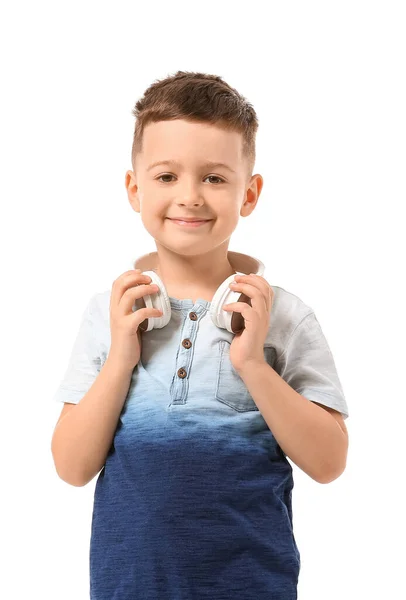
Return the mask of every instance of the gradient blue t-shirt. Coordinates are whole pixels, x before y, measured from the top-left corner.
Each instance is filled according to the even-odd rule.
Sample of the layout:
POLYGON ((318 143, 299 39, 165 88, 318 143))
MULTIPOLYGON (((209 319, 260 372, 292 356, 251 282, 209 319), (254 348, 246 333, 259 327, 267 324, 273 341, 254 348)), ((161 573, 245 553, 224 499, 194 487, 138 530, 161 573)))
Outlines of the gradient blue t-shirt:
MULTIPOLYGON (((135 369, 110 450, 96 481, 90 543, 90 600, 296 600, 301 558, 293 531, 292 506, 292 468, 230 360, 229 351, 234 334, 214 326, 209 313, 210 302, 202 299, 196 301, 171 298, 171 320, 165 327, 143 333, 141 357, 135 369)), ((267 361, 296 391, 309 399, 340 411, 346 420, 348 410, 331 351, 313 310, 296 296, 277 286, 272 286, 274 296, 264 354, 267 361)), ((57 401, 78 403, 92 385, 108 355, 110 344, 109 304, 111 289, 92 296, 85 309, 64 377, 54 397, 57 401)))

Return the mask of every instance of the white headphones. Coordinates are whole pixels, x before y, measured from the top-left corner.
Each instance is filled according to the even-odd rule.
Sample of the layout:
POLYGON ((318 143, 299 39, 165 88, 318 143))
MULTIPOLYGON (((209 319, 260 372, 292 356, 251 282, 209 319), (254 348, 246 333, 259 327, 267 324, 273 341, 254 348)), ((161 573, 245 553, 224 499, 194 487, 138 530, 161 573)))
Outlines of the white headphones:
MULTIPOLYGON (((149 276, 154 284, 160 289, 152 295, 146 295, 136 300, 132 311, 142 308, 156 308, 163 312, 162 316, 145 319, 138 327, 142 332, 163 328, 171 320, 171 311, 170 300, 163 283, 155 271, 158 256, 158 252, 152 252, 135 259, 132 262, 131 268, 140 269, 143 274, 149 276)), ((215 326, 228 330, 231 333, 238 333, 244 329, 245 322, 240 312, 223 311, 223 305, 235 302, 246 302, 251 306, 251 299, 243 293, 230 289, 229 285, 234 279, 235 273, 226 279, 216 290, 210 305, 210 316, 215 326)), ((264 265, 261 261, 243 253, 228 251, 227 257, 234 270, 240 275, 253 273, 262 276, 265 269, 264 265)))

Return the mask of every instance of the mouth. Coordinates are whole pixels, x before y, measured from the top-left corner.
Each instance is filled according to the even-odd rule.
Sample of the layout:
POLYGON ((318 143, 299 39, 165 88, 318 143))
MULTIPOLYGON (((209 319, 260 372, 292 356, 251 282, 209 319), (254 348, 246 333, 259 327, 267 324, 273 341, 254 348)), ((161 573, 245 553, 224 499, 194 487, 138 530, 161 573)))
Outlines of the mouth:
POLYGON ((194 228, 202 226, 210 222, 212 220, 189 220, 175 219, 167 218, 173 223, 183 227, 189 227, 194 228))

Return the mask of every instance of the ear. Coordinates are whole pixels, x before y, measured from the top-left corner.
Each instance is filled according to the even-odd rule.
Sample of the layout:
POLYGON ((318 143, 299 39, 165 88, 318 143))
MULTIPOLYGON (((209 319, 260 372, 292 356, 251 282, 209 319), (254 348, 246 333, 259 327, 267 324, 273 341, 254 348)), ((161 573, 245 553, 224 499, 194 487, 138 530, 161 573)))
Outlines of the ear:
POLYGON ((248 184, 248 188, 246 190, 240 212, 240 216, 244 217, 250 215, 254 209, 258 201, 263 185, 263 179, 260 173, 252 176, 248 184))
POLYGON ((125 186, 127 190, 128 199, 134 211, 140 213, 140 202, 138 188, 134 171, 128 170, 125 176, 125 186))

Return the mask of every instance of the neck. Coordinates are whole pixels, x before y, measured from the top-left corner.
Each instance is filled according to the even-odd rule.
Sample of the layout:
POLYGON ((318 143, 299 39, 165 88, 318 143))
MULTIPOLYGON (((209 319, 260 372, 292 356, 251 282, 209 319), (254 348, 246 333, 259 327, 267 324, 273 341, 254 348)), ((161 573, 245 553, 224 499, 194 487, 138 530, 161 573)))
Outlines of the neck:
POLYGON ((188 298, 202 297, 210 302, 214 293, 223 281, 236 272, 228 260, 228 244, 227 247, 218 247, 207 253, 192 256, 175 253, 164 247, 157 247, 158 251, 156 265, 154 269, 164 284, 169 296, 177 298, 183 297, 188 298))

